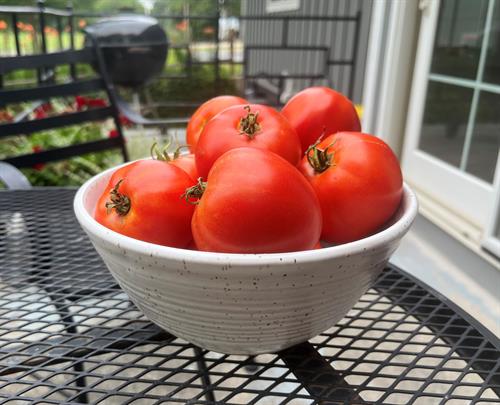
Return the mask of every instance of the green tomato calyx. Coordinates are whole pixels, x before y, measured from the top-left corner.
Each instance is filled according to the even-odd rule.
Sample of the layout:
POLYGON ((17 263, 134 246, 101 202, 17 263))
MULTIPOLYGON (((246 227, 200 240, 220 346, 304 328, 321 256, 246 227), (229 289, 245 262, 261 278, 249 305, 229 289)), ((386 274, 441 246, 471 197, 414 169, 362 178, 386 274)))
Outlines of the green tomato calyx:
POLYGON ((199 202, 207 186, 207 182, 202 181, 204 180, 200 176, 197 180, 197 184, 186 189, 185 193, 181 194, 181 198, 183 198, 189 203, 195 205, 199 204, 199 202))
POLYGON ((321 140, 321 136, 315 143, 309 146, 305 153, 308 161, 311 166, 316 173, 321 173, 328 169, 329 167, 334 165, 333 159, 334 155, 334 152, 329 153, 329 149, 336 143, 334 142, 329 145, 323 150, 317 147, 321 140))
POLYGON ((120 179, 110 193, 110 201, 107 201, 105 205, 108 215, 114 208, 119 216, 124 216, 129 212, 131 205, 130 199, 125 195, 118 191, 120 185, 124 179, 120 179))
POLYGON ((241 118, 239 124, 239 135, 245 135, 252 140, 258 132, 261 131, 261 126, 258 121, 259 112, 254 113, 251 111, 250 104, 243 107, 247 112, 247 116, 241 118))

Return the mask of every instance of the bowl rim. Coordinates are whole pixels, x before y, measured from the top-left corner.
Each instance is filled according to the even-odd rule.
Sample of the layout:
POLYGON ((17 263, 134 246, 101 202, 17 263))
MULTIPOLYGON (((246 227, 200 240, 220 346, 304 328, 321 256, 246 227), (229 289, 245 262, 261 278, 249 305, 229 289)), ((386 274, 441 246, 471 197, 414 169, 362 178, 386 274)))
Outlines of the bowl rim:
POLYGON ((84 206, 84 198, 88 190, 97 180, 120 167, 132 163, 128 162, 121 165, 110 168, 94 176, 85 182, 78 190, 74 198, 73 208, 77 219, 85 232, 108 243, 141 255, 153 255, 154 257, 183 262, 187 261, 202 264, 218 264, 229 263, 239 265, 258 265, 315 262, 319 262, 337 257, 351 256, 360 252, 368 251, 394 240, 406 233, 413 222, 418 212, 418 202, 416 196, 407 183, 403 181, 403 194, 401 204, 405 204, 405 209, 398 220, 386 228, 376 233, 355 241, 314 250, 279 253, 247 254, 208 252, 177 248, 155 244, 135 239, 121 234, 112 230, 97 222, 84 206))

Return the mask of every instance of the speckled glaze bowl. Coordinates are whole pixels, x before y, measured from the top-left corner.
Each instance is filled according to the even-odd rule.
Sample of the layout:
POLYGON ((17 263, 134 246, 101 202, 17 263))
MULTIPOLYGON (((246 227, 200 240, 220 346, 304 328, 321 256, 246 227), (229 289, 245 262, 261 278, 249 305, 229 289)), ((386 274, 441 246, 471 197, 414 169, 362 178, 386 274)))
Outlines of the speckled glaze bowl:
POLYGON ((118 283, 147 318, 174 335, 207 349, 230 354, 254 354, 275 352, 307 340, 332 326, 341 319, 367 289, 380 272, 417 215, 417 202, 414 194, 406 184, 401 207, 391 223, 383 231, 355 242, 317 250, 279 254, 224 254, 192 251, 161 246, 129 238, 106 228, 93 219, 95 204, 106 185, 114 168, 92 178, 80 188, 75 198, 74 207, 77 218, 118 283))

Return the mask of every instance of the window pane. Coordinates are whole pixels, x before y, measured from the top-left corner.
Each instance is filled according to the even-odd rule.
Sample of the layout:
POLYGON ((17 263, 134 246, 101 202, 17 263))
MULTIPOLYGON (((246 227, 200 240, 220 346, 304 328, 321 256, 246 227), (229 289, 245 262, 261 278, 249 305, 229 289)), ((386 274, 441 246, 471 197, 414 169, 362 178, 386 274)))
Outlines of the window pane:
POLYGON ((478 64, 485 21, 488 0, 479 0, 475 1, 465 0, 442 0, 436 35, 431 72, 471 79, 476 78, 478 64))
POLYGON ((458 167, 460 162, 464 141, 466 127, 469 113, 472 96, 472 89, 429 81, 419 148, 446 162, 458 167))
POLYGON ((469 153, 466 171, 492 184, 494 175, 498 152, 500 147, 500 95, 487 92, 481 92, 479 100, 477 113, 470 150, 469 153))
POLYGON ((496 84, 500 84, 500 1, 497 0, 493 13, 492 24, 490 32, 485 68, 483 81, 496 84))

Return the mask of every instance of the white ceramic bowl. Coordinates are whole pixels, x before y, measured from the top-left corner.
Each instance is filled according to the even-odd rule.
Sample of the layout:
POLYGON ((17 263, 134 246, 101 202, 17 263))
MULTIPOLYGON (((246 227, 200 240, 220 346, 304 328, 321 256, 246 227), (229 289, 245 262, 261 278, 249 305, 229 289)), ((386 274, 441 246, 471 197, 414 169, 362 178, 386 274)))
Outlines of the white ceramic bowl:
POLYGON ((254 354, 275 352, 307 340, 332 326, 341 319, 367 289, 381 271, 417 215, 417 199, 406 184, 401 206, 390 225, 379 233, 351 243, 317 250, 279 254, 224 254, 193 251, 162 246, 129 238, 106 228, 93 219, 95 205, 114 168, 93 177, 79 189, 73 202, 77 218, 118 283, 147 318, 174 335, 206 349, 232 354, 254 354))

